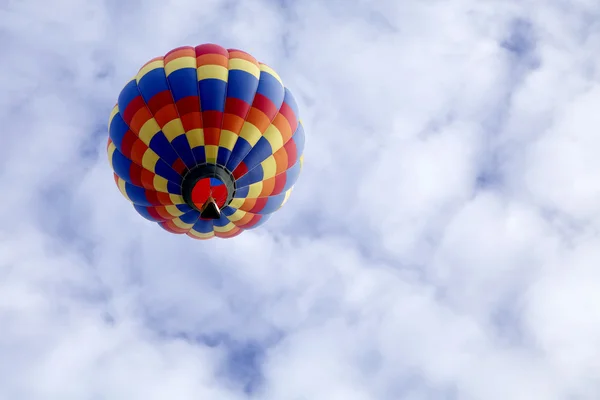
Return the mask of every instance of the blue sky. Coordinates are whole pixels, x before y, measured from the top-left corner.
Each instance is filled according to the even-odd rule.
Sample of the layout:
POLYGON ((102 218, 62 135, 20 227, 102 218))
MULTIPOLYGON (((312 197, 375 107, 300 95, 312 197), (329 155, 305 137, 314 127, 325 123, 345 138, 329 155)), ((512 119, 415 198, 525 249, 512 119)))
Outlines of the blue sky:
POLYGON ((599 27, 600 5, 595 1, 358 1, 134 1, 50 2, 23 0, 0 4, 0 120, 0 302, 0 399, 41 400, 152 399, 375 400, 588 400, 600 399, 600 268, 600 164, 596 153, 600 145, 599 27), (266 225, 233 239, 202 242, 170 234, 140 217, 117 191, 106 155, 106 123, 121 88, 146 60, 180 46, 207 42, 244 50, 273 67, 296 96, 307 135, 304 169, 290 200, 266 225))

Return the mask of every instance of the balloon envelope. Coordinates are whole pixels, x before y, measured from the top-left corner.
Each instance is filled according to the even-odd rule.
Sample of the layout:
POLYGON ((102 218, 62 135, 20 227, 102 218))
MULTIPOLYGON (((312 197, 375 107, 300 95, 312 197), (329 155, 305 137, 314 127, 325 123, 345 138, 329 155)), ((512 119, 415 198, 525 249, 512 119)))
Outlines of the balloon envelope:
POLYGON ((157 223, 169 232, 188 235, 196 239, 228 238, 262 224, 287 201, 302 167, 304 143, 304 131, 300 121, 296 101, 275 71, 243 51, 229 49, 213 44, 204 44, 194 47, 180 47, 147 62, 122 90, 109 118, 108 154, 116 183, 124 197, 129 200, 140 215, 157 223))

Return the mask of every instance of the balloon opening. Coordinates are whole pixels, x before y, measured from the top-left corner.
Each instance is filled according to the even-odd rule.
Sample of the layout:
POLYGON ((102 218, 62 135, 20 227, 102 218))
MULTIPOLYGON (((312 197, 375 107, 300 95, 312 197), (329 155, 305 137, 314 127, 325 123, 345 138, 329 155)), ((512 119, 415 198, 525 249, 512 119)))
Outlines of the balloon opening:
POLYGON ((201 211, 200 217, 204 219, 219 219, 220 217, 220 210, 214 199, 211 196, 205 203, 202 208, 201 211))
POLYGON ((202 164, 193 168, 184 176, 182 186, 182 192, 184 200, 190 207, 200 212, 200 218, 205 219, 220 219, 222 208, 229 204, 233 197, 235 190, 235 181, 229 172, 222 167, 217 165, 202 164))
POLYGON ((228 196, 228 191, 226 186, 220 179, 212 177, 199 179, 192 190, 191 199, 194 204, 201 212, 201 217, 207 219, 216 219, 220 218, 220 209, 224 206, 228 196))

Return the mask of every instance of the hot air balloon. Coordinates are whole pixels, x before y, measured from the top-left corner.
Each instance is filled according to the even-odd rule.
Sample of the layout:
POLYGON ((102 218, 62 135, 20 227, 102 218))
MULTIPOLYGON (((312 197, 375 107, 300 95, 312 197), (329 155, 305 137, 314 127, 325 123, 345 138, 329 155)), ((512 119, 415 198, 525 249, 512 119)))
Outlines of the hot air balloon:
POLYGON ((295 99, 276 72, 247 53, 213 44, 204 44, 194 47, 180 47, 147 62, 123 88, 110 115, 107 151, 116 184, 125 198, 131 202, 139 214, 172 233, 185 234, 196 239, 230 238, 262 224, 287 201, 302 168, 305 136, 295 99))

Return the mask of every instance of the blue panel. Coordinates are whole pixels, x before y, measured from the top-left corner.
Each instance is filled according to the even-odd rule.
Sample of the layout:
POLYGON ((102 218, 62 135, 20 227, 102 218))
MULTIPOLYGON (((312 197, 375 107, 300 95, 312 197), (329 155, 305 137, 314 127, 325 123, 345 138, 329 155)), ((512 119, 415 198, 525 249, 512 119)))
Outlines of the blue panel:
POLYGON ((200 216, 199 212, 195 210, 191 210, 191 211, 184 214, 179 217, 183 222, 189 224, 193 224, 198 220, 200 216))
POLYGON ((157 174, 166 179, 180 185, 182 180, 181 176, 168 165, 163 161, 159 159, 155 167, 156 174, 157 174))
POLYGON ((182 189, 179 183, 168 181, 167 184, 167 191, 172 194, 181 195, 182 193, 182 189))
POLYGON ((219 147, 217 155, 217 164, 225 167, 231 154, 230 150, 224 147, 219 147))
POLYGON ((138 85, 139 90, 146 102, 146 103, 152 98, 159 93, 169 90, 169 88, 166 77, 165 72, 163 68, 158 68, 149 72, 145 75, 139 80, 138 85))
POLYGON ((201 233, 209 233, 213 231, 213 221, 211 220, 204 220, 200 219, 194 224, 193 229, 201 233))
POLYGON ((188 141, 186 135, 180 135, 174 139, 171 143, 182 160, 186 166, 190 169, 196 165, 196 161, 194 157, 188 141))
POLYGON ((280 208, 282 204, 285 199, 285 192, 278 195, 272 196, 269 197, 266 204, 263 208, 259 213, 262 214, 270 214, 276 211, 280 208))
POLYGON ((197 84, 197 72, 195 68, 182 68, 171 73, 168 77, 169 84, 174 101, 176 102, 185 97, 198 95, 197 84))
POLYGON ((244 159, 244 164, 245 162, 247 168, 251 169, 258 165, 272 154, 273 150, 268 140, 263 136, 258 141, 256 144, 244 159))
POLYGON ((243 187, 248 186, 254 183, 262 181, 264 177, 264 172, 262 166, 258 164, 258 166, 249 171, 249 172, 240 178, 237 182, 238 187, 243 187))
POLYGON ((152 137, 149 144, 149 148, 155 152, 166 164, 171 165, 176 161, 179 157, 162 131, 160 131, 152 137))
POLYGON ((214 177, 210 177, 209 179, 209 183, 211 187, 223 186, 223 182, 219 179, 214 177))
POLYGON ((250 144, 243 138, 239 137, 229 158, 226 168, 232 171, 236 168, 252 148, 250 144))
POLYGON ((223 227, 229 224, 230 222, 228 218, 225 216, 223 215, 222 214, 218 220, 214 220, 214 226, 221 227, 223 227))
POLYGON ((299 123, 298 126, 292 137, 295 143, 297 151, 297 156, 298 158, 303 154, 305 146, 305 134, 303 126, 299 123))
POLYGON ((285 90, 284 103, 286 103, 294 113, 296 117, 296 119, 299 119, 299 109, 296 101, 291 91, 287 88, 283 89, 285 90))
POLYGON ((236 212, 238 210, 229 206, 225 206, 221 211, 222 215, 229 216, 230 216, 236 212))
POLYGON ((128 182, 131 182, 130 171, 132 161, 125 157, 119 150, 115 150, 112 157, 112 163, 114 172, 122 179, 128 182))
POLYGON ((114 143, 117 148, 122 151, 122 143, 124 136, 129 129, 129 127, 123 119, 121 114, 118 112, 113 118, 110 123, 109 130, 109 135, 111 139, 114 143))
POLYGON ((203 146, 199 146, 192 149, 192 152, 195 159, 198 164, 206 163, 206 156, 205 147, 203 146))
POLYGON ((239 70, 230 70, 229 73, 227 89, 227 97, 236 98, 244 101, 249 104, 252 104, 258 85, 259 80, 253 75, 245 71, 239 70))
POLYGON ((271 100, 274 105, 278 110, 280 108, 284 98, 285 93, 284 88, 277 79, 272 76, 271 74, 261 71, 259 84, 257 90, 257 92, 271 100))
POLYGON ((198 85, 201 103, 201 107, 202 111, 217 111, 224 112, 227 83, 219 79, 204 79, 198 82, 198 85))
POLYGON ((155 222, 159 222, 148 212, 148 208, 147 207, 136 204, 133 204, 134 207, 139 214, 143 217, 150 221, 155 222))
POLYGON ((146 190, 142 188, 133 185, 129 183, 125 183, 125 190, 128 196, 133 203, 144 206, 152 206, 152 204, 147 200, 146 195, 146 190))
POLYGON ((301 170, 299 161, 298 163, 297 161, 291 168, 286 171, 286 182, 284 188, 282 192, 284 192, 290 189, 296 182, 299 176, 301 170))
POLYGON ((247 197, 249 192, 249 187, 247 186, 243 187, 239 187, 239 185, 235 193, 235 198, 245 198, 247 197))
POLYGON ((180 211, 184 213, 187 213, 193 210, 191 207, 186 204, 180 204, 175 206, 180 211))
POLYGON ((126 107, 137 97, 141 95, 139 91, 135 80, 131 80, 124 86, 119 95, 118 100, 118 105, 120 113, 125 111, 126 107))

